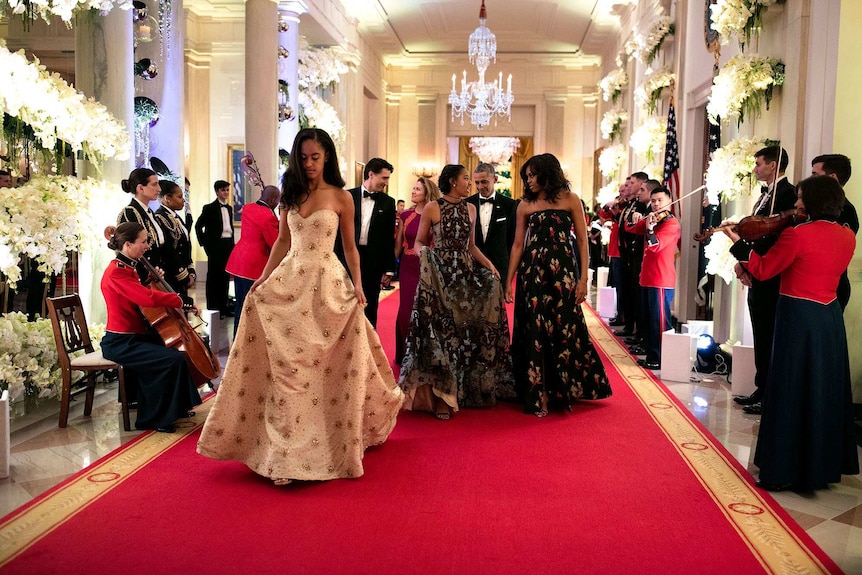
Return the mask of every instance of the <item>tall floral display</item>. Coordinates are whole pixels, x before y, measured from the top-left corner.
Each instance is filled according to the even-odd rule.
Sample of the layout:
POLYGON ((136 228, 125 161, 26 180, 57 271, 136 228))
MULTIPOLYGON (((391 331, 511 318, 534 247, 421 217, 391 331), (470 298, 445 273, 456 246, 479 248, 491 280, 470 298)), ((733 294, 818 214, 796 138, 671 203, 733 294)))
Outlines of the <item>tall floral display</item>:
POLYGON ((327 48, 304 47, 298 58, 298 78, 299 120, 300 128, 317 127, 328 132, 340 150, 343 146, 345 139, 345 130, 336 110, 327 100, 343 74, 347 73, 348 67, 340 57, 337 49, 327 48))
MULTIPOLYGON (((28 175, 26 183, 0 192, 0 272, 9 286, 14 288, 21 279, 21 262, 28 259, 48 276, 63 273, 70 251, 92 249, 97 239, 95 232, 101 226, 90 217, 116 190, 103 180, 89 178, 84 180, 71 176, 55 175, 68 159, 76 155, 85 158, 98 168, 106 159, 129 159, 131 143, 126 126, 112 116, 104 106, 78 92, 57 75, 49 72, 37 61, 30 62, 23 52, 11 53, 0 39, 0 109, 3 113, 3 138, 10 169, 15 176, 28 175), (22 172, 18 158, 29 160, 22 172)), ((25 393, 33 396, 48 397, 58 394, 60 378, 50 322, 44 318, 28 323, 23 313, 0 315, 0 390, 9 389, 13 400, 25 393)), ((39 4, 48 10, 56 4, 39 4)))

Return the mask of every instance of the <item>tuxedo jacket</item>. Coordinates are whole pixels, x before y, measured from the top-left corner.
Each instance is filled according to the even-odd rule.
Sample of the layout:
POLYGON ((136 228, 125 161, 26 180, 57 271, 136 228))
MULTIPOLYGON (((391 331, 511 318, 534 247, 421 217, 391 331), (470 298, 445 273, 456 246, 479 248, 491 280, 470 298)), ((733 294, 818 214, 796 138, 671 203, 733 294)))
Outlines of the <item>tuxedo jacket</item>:
MULTIPOLYGON (((128 205, 123 208, 118 215, 117 220, 117 224, 128 222, 136 222, 142 225, 148 234, 148 243, 150 247, 144 255, 148 262, 157 267, 163 268, 163 247, 159 240, 159 235, 153 222, 147 212, 150 209, 144 207, 137 201, 133 198, 128 205)), ((142 282, 146 285, 149 281, 149 272, 139 263, 137 270, 142 282)))
POLYGON ((166 281, 177 291, 183 290, 189 282, 190 274, 195 274, 194 263, 192 259, 191 238, 181 217, 165 206, 160 206, 154 215, 162 230, 165 241, 165 248, 162 252, 162 259, 164 267, 166 281))
MULTIPOLYGON (((395 199, 382 192, 374 194, 374 210, 372 214, 369 229, 367 246, 360 252, 360 270, 364 281, 370 281, 372 277, 379 279, 384 273, 395 270, 395 259, 394 254, 396 210, 395 199)), ((354 216, 354 224, 355 242, 358 248, 361 229, 361 210, 362 188, 358 187, 348 190, 353 197, 355 211, 354 216)), ((336 238, 334 250, 341 263, 347 268, 340 231, 336 238)))
POLYGON ((253 204, 245 204, 241 214, 242 230, 240 238, 230 255, 226 267, 226 271, 235 276, 250 280, 255 280, 259 278, 268 260, 272 246, 278 237, 279 229, 279 219, 265 202, 259 201, 253 204))
MULTIPOLYGON (((216 248, 220 242, 223 227, 223 223, 221 213, 221 204, 216 200, 203 206, 201 213, 195 224, 195 231, 199 243, 209 255, 210 250, 216 248)), ((231 223, 231 233, 230 242, 232 246, 234 241, 233 216, 233 208, 228 204, 227 206, 229 223, 231 223)))
MULTIPOLYGON (((793 209, 797 199, 796 188, 785 176, 777 182, 776 188, 774 205, 770 198, 761 206, 757 206, 762 197, 758 199, 754 206, 759 207, 754 215, 761 216, 766 216, 778 214, 784 211, 793 209)), ((758 255, 763 255, 777 242, 778 234, 773 236, 751 242, 751 246, 758 255)))
POLYGON ((467 202, 472 203, 476 209, 476 216, 474 242, 483 254, 491 261, 504 279, 508 271, 509 259, 514 239, 516 222, 515 214, 519 202, 499 193, 495 193, 492 212, 488 227, 487 235, 483 238, 480 211, 480 194, 477 193, 467 198, 467 202))

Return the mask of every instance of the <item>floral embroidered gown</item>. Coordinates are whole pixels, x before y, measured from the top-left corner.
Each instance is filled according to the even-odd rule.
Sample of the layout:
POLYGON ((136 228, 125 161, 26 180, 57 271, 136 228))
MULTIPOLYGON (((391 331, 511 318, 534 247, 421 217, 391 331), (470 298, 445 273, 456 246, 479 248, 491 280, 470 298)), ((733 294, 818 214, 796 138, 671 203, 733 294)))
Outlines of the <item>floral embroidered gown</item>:
POLYGON ((494 405, 497 397, 514 397, 508 327, 501 282, 486 268, 476 263, 468 249, 471 226, 467 202, 450 203, 443 198, 437 200, 442 218, 432 229, 434 247, 420 251, 420 274, 408 331, 405 356, 403 360, 399 384, 406 393, 405 408, 433 412, 433 395, 442 399, 455 411, 462 407, 478 407, 494 405))
POLYGON ((289 252, 265 283, 247 297, 242 320, 228 360, 224 375, 198 445, 198 452, 210 458, 239 460, 260 475, 274 479, 322 480, 363 475, 362 459, 366 447, 384 443, 393 428, 404 397, 397 386, 379 338, 358 304, 346 270, 332 252, 339 220, 337 212, 323 208, 304 218, 293 210, 287 215, 293 241, 289 252))
POLYGON ((593 345, 580 306, 576 302, 576 287, 579 273, 570 235, 572 227, 571 215, 567 210, 547 209, 529 215, 526 245, 519 265, 516 286, 513 347, 513 357, 517 390, 524 400, 526 413, 536 413, 542 409, 540 392, 547 390, 549 402, 560 401, 567 406, 577 399, 602 399, 610 396, 612 392, 600 357, 593 345))

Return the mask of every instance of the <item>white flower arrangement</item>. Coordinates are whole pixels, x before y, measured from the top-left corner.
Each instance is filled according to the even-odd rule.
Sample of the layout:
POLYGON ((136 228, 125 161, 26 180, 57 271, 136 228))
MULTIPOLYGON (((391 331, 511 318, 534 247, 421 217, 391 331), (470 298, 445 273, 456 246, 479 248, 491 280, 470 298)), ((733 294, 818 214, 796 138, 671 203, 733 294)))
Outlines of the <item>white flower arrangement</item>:
POLYGON ((757 185, 757 181, 753 173, 755 162, 754 154, 768 144, 765 140, 741 138, 729 142, 713 152, 706 174, 705 181, 710 199, 710 203, 717 204, 719 196, 725 202, 741 197, 750 196, 757 185))
POLYGON ((622 90, 628 83, 628 77, 624 69, 617 68, 612 71, 600 81, 599 86, 603 94, 604 101, 611 101, 615 104, 622 92, 622 90))
POLYGON ((762 27, 762 18, 769 5, 775 4, 777 0, 717 0, 710 8, 710 27, 719 34, 721 44, 726 45, 735 37, 742 48, 749 43, 752 37, 758 34, 762 27))
POLYGON ((83 151, 95 165, 108 158, 128 159, 131 147, 130 136, 124 124, 113 117, 103 105, 75 90, 56 73, 50 73, 36 59, 32 64, 25 56, 23 50, 12 54, 0 38, 0 111, 18 119, 31 127, 38 142, 44 149, 53 150, 59 139, 69 145, 73 152, 83 151))
POLYGON ((655 59, 665 39, 675 33, 675 24, 672 18, 666 16, 660 18, 655 22, 646 35, 636 34, 634 35, 635 46, 633 54, 635 58, 649 66, 655 59))
POLYGON ((596 201, 600 206, 604 206, 614 200, 619 194, 619 183, 615 181, 611 181, 600 188, 596 196, 596 201))
POLYGON ((654 117, 649 117, 639 126, 632 132, 629 142, 630 147, 639 155, 645 157, 649 163, 652 163, 657 156, 663 153, 665 145, 667 129, 667 120, 654 117))
MULTIPOLYGON (((737 262, 736 258, 730 253, 730 248, 733 243, 729 237, 723 233, 716 233, 711 236, 709 241, 704 247, 704 255, 707 260, 707 264, 705 269, 706 273, 719 276, 724 280, 726 284, 730 284, 735 277, 734 269, 737 262)), ((738 222, 741 218, 737 215, 727 219, 726 221, 738 222)))
POLYGON ((745 116, 759 117, 763 100, 768 110, 775 86, 783 86, 785 79, 785 65, 776 58, 762 57, 756 54, 748 55, 741 54, 733 57, 723 66, 715 78, 707 107, 709 118, 713 124, 717 124, 719 119, 727 121, 733 117, 738 118, 738 123, 742 123, 745 116))
POLYGON ((635 102, 640 108, 646 111, 650 114, 654 114, 656 110, 658 101, 661 97, 664 90, 672 86, 675 82, 675 74, 667 70, 663 70, 654 73, 646 77, 642 86, 637 89, 634 94, 635 102))
POLYGON ((297 73, 299 90, 315 90, 319 88, 332 87, 340 81, 340 76, 348 72, 348 66, 341 58, 338 51, 333 48, 321 48, 305 47, 300 52, 298 58, 298 69, 297 73))
POLYGON ((621 144, 615 144, 604 149, 599 156, 599 168, 602 174, 607 178, 613 178, 621 167, 626 159, 626 148, 621 144))
POLYGON ((0 391, 8 389, 11 399, 15 400, 25 394, 36 395, 41 398, 58 396, 61 383, 61 373, 50 320, 44 318, 28 323, 26 314, 14 312, 0 316, 0 391))
POLYGON ((59 16, 67 26, 71 28, 72 18, 78 14, 91 10, 99 10, 103 15, 115 7, 124 10, 132 8, 132 0, 0 0, 0 15, 24 15, 31 19, 40 18, 50 24, 52 16, 59 16))
POLYGON ((622 126, 628 122, 628 113, 624 111, 610 110, 604 114, 600 124, 600 127, 603 138, 613 143, 622 135, 622 126))
POLYGON ((314 92, 301 90, 297 93, 300 112, 300 126, 305 127, 315 127, 326 131, 332 138, 336 146, 340 148, 345 138, 345 132, 343 124, 339 118, 336 109, 314 92))
POLYGON ((39 270, 47 274, 60 274, 68 260, 67 251, 92 248, 99 239, 96 233, 100 223, 93 220, 90 214, 97 211, 91 208, 107 202, 111 194, 116 195, 116 191, 107 182, 91 179, 82 180, 69 176, 49 176, 35 178, 23 186, 4 190, 0 197, 0 272, 6 275, 10 287, 14 287, 21 278, 20 258, 23 254, 37 261, 39 270))

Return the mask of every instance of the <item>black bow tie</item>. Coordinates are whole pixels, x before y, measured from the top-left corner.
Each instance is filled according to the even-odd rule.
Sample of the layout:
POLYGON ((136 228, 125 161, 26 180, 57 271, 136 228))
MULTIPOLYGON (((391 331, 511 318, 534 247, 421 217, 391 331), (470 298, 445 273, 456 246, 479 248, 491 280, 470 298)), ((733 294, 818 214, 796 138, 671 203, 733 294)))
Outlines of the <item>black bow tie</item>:
POLYGON ((480 205, 488 203, 493 203, 494 199, 495 198, 481 198, 479 199, 480 205))
POLYGON ((370 192, 366 190, 363 190, 363 198, 370 198, 374 199, 375 198, 377 193, 375 192, 370 192))

